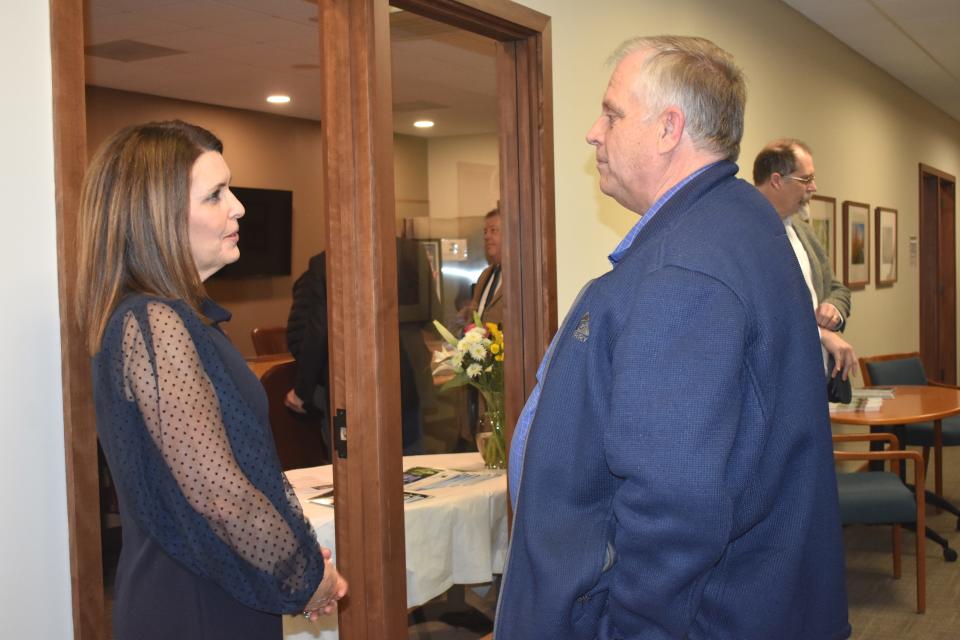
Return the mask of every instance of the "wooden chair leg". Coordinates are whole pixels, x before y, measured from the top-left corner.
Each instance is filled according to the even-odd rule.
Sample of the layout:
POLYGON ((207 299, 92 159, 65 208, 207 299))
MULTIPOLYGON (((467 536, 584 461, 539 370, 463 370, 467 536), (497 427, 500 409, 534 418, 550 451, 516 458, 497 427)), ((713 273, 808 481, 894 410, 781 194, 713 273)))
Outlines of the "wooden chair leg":
POLYGON ((917 585, 917 613, 925 613, 925 536, 923 528, 918 527, 915 533, 916 545, 916 563, 917 585))
POLYGON ((901 560, 901 528, 899 524, 892 524, 892 545, 893 567, 893 574, 895 579, 900 579, 902 571, 901 560))
MULTIPOLYGON (((923 494, 919 489, 915 492, 916 512, 915 533, 917 588, 917 610, 920 614, 925 612, 925 572, 926 563, 925 556, 926 502, 923 494)), ((919 487, 925 484, 925 475, 914 458, 915 478, 915 486, 919 487)))
POLYGON ((930 448, 931 447, 925 446, 922 449, 922 453, 925 475, 928 470, 929 466, 930 448))
POLYGON ((942 424, 941 420, 936 420, 934 424, 934 454, 935 492, 937 496, 943 497, 942 476, 942 468, 943 464, 942 455, 942 424))

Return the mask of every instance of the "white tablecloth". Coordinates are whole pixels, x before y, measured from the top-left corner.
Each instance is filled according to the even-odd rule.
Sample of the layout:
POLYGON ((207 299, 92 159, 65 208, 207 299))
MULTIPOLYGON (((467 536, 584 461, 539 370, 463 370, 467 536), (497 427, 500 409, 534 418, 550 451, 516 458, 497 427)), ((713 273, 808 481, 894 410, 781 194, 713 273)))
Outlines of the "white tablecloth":
MULTIPOLYGON (((404 456, 403 469, 418 466, 488 473, 488 478, 469 485, 430 489, 430 485, 438 482, 438 475, 405 486, 405 490, 430 495, 429 499, 405 504, 405 538, 408 607, 418 606, 445 592, 454 584, 486 584, 503 571, 507 545, 506 473, 485 470, 479 453, 404 456)), ((331 484, 333 467, 327 466, 289 471, 287 475, 303 505, 305 514, 314 527, 320 544, 333 550, 335 558, 334 508, 305 502, 319 492, 311 487, 331 484)), ((335 640, 337 636, 335 615, 312 624, 300 617, 284 616, 284 640, 335 640)))

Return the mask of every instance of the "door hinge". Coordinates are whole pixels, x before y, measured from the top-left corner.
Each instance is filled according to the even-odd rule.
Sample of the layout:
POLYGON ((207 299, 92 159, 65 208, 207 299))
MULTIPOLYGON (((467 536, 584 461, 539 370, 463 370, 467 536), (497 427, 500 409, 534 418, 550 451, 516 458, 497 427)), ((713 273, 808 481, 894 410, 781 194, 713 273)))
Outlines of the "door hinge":
POLYGON ((336 411, 333 422, 334 428, 334 436, 335 446, 338 458, 343 459, 347 459, 347 423, 346 410, 338 408, 336 411))

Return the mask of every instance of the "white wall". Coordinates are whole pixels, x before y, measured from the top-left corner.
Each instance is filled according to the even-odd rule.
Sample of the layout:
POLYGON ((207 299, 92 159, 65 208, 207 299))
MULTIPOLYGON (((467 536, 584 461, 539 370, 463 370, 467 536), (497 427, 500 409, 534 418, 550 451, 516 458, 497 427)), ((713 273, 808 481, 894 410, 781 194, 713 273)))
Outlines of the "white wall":
POLYGON ((3 195, 0 264, 4 309, 0 317, 0 334, 5 337, 0 367, 0 508, 4 523, 0 530, 0 633, 7 638, 45 638, 68 639, 72 637, 66 508, 55 225, 50 54, 48 3, 31 0, 8 0, 0 4, 0 75, 6 88, 2 110, 4 150, 0 157, 0 191, 3 195))
POLYGON ((814 148, 820 192, 838 199, 838 226, 841 221, 840 201, 850 200, 899 209, 899 279, 892 288, 877 290, 873 284, 853 294, 853 312, 846 335, 861 355, 916 349, 919 345, 918 268, 909 264, 907 238, 918 234, 918 162, 960 176, 960 124, 932 106, 786 5, 768 0, 673 0, 565 2, 554 0, 519 0, 523 4, 552 16, 555 160, 559 311, 562 317, 584 281, 609 269, 606 257, 637 218, 598 191, 592 151, 583 138, 596 117, 609 74, 604 60, 619 43, 632 36, 674 33, 707 37, 733 54, 748 76, 748 96, 745 133, 741 156, 741 177, 749 180, 755 155, 768 140, 786 136, 802 138, 814 148))
POLYGON ((499 199, 499 157, 497 134, 490 134, 430 138, 428 142, 429 215, 433 218, 450 218, 474 216, 481 216, 496 206, 499 199))

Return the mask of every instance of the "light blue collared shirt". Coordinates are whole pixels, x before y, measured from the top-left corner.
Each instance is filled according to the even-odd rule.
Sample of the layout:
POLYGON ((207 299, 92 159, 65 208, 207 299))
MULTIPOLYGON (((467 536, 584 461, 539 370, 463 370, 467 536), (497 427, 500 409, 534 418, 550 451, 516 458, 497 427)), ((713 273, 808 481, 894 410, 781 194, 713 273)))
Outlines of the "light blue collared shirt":
MULTIPOLYGON (((530 427, 535 415, 541 392, 541 386, 558 337, 562 330, 554 336, 537 371, 537 382, 526 402, 519 418, 512 438, 508 472, 510 496, 513 508, 516 509, 518 492, 522 471, 524 453, 530 427)), ((617 266, 643 229, 670 198, 691 181, 716 163, 712 163, 699 169, 679 182, 658 198, 630 230, 608 257, 613 269, 617 266)))

